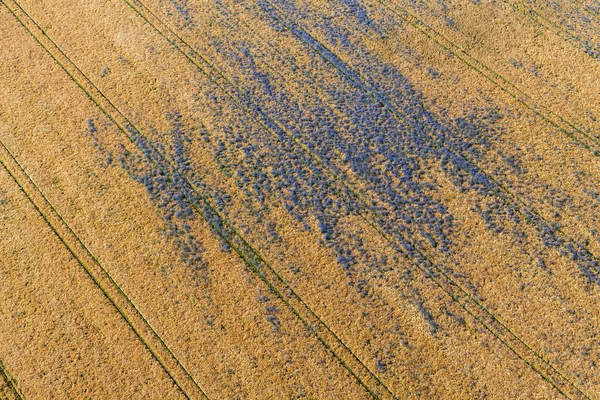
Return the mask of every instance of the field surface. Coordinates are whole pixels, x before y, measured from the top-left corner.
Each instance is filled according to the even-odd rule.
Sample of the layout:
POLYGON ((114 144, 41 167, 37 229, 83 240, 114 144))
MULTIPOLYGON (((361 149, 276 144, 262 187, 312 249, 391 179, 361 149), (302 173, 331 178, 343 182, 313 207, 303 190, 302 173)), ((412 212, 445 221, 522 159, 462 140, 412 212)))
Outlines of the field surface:
POLYGON ((596 0, 0 0, 0 399, 600 399, 600 2, 596 0))

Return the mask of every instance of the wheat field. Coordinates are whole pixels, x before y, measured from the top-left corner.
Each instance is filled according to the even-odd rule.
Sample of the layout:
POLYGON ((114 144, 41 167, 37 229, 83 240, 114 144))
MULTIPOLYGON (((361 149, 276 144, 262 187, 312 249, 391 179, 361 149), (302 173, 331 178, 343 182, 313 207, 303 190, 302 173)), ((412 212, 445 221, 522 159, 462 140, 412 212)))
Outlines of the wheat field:
POLYGON ((0 0, 0 399, 600 399, 600 1, 574 0, 0 0))

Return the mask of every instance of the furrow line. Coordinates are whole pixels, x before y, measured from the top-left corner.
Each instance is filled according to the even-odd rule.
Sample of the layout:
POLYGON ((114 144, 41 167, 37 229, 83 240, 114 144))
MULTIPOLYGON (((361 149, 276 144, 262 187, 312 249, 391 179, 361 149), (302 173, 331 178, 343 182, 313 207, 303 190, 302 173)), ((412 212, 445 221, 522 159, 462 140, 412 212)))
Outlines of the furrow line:
MULTIPOLYGON (((137 307, 114 280, 97 259, 75 233, 2 141, 0 139, 0 162, 25 194, 57 236, 94 282, 118 311, 148 350, 187 398, 209 398, 206 394, 166 344, 137 307)), ((21 24, 37 42, 62 67, 59 61, 49 52, 47 48, 33 33, 18 15, 8 6, 4 0, 0 1, 21 24)))
POLYGON ((0 163, 64 246, 115 308, 123 318, 149 352, 186 398, 207 398, 200 388, 194 388, 195 384, 186 381, 189 377, 175 356, 141 313, 103 267, 96 258, 87 248, 73 231, 1 140, 0 141, 0 163))
POLYGON ((399 6, 395 3, 389 3, 384 0, 377 0, 382 6, 415 28, 443 49, 456 57, 469 67, 491 82, 500 89, 569 137, 596 156, 600 156, 600 141, 589 134, 585 132, 574 124, 548 108, 542 104, 536 104, 529 95, 498 73, 478 60, 471 56, 459 46, 454 43, 409 12, 399 6), (519 93, 517 94, 510 90, 511 88, 519 93))
POLYGON ((13 394, 15 399, 18 400, 23 400, 24 398, 18 387, 16 383, 12 377, 8 372, 5 367, 1 360, 0 362, 0 376, 6 383, 13 394))
MULTIPOLYGON (((554 33, 568 42, 576 48, 582 48, 585 54, 596 61, 600 61, 598 57, 591 54, 590 53, 589 45, 577 35, 571 33, 560 25, 552 21, 539 12, 528 6, 523 1, 517 1, 513 3, 506 0, 501 0, 506 4, 518 12, 529 18, 541 26, 554 33), (580 43, 579 47, 576 43, 580 43)), ((583 11, 587 11, 584 7, 583 11)))

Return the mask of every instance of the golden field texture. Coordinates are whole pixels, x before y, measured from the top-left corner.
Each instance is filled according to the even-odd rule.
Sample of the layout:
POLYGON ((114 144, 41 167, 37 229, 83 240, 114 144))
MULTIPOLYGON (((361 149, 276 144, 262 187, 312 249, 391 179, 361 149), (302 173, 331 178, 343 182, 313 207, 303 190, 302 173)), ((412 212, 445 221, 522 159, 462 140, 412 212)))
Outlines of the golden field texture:
POLYGON ((477 0, 256 0, 0 0, 0 399, 600 399, 600 5, 597 1, 477 0))

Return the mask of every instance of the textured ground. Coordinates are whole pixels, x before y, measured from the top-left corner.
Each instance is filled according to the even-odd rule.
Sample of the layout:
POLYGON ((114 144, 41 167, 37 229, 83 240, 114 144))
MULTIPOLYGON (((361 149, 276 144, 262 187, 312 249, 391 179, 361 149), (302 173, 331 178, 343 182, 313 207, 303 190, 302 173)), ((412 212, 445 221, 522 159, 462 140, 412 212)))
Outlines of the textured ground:
POLYGON ((0 0, 0 399, 371 399, 600 399, 600 1, 476 0, 142 0, 0 0))

